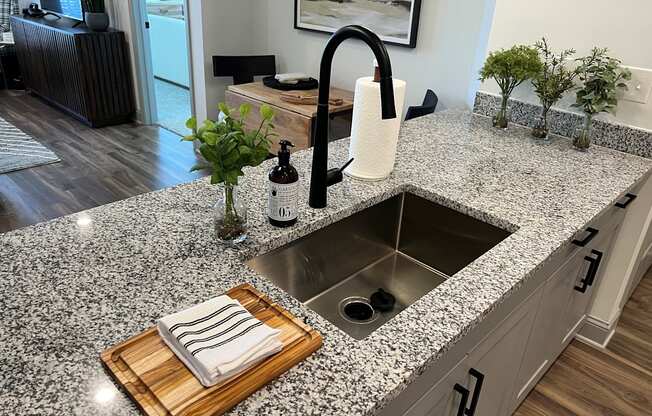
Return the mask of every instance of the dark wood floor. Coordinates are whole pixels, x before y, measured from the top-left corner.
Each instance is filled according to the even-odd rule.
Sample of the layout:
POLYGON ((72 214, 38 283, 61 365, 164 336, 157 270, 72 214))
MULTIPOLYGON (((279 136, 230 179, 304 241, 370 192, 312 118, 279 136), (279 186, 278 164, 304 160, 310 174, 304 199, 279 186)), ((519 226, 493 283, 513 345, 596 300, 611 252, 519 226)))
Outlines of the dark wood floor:
MULTIPOLYGON (((630 299, 625 306, 614 335, 608 345, 608 349, 618 355, 628 358, 648 371, 652 373, 652 269, 638 286, 630 299)), ((652 397, 652 386, 650 386, 650 394, 652 397)))
POLYGON ((542 379, 516 412, 516 416, 633 416, 652 415, 652 268, 635 291, 625 307, 614 335, 606 350, 599 350, 577 341, 573 341, 542 379))
POLYGON ((62 161, 58 163, 26 169, 0 175, 0 232, 7 231, 159 189, 194 180, 203 174, 189 172, 190 167, 196 163, 191 143, 179 141, 179 136, 159 127, 132 124, 96 129, 92 129, 37 99, 22 92, 0 90, 0 116, 33 137, 56 153, 62 161))

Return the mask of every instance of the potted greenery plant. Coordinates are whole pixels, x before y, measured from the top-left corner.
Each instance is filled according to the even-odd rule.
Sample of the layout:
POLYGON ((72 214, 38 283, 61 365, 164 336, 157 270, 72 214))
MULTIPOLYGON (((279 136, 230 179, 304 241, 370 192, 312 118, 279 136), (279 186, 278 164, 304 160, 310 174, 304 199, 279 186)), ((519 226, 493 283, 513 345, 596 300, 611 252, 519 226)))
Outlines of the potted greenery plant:
POLYGON ((617 94, 621 90, 627 90, 626 81, 631 79, 631 73, 628 69, 621 67, 621 61, 608 55, 608 48, 593 48, 590 55, 577 60, 580 64, 578 68, 579 78, 583 83, 576 94, 576 102, 572 106, 583 110, 585 117, 583 126, 577 129, 573 143, 579 150, 585 150, 589 148, 591 141, 591 125, 594 115, 603 112, 608 112, 615 114, 618 102, 617 94))
POLYGON ((515 88, 527 80, 532 78, 541 71, 542 63, 539 57, 537 50, 533 47, 521 45, 516 45, 508 49, 502 49, 498 51, 491 52, 480 71, 480 80, 484 81, 491 78, 495 80, 501 90, 502 100, 500 110, 493 119, 493 123, 494 127, 503 128, 507 128, 509 120, 507 109, 508 101, 515 88))
POLYGON ((539 98, 542 106, 541 116, 538 118, 532 131, 532 135, 537 138, 547 140, 549 131, 548 122, 548 114, 551 107, 560 100, 565 93, 575 87, 575 79, 578 74, 578 70, 568 68, 568 58, 575 53, 575 49, 570 49, 564 50, 559 53, 554 53, 549 47, 545 38, 535 44, 543 64, 539 73, 534 76, 532 80, 532 84, 535 92, 539 98))
POLYGON ((219 122, 207 120, 197 129, 197 120, 193 117, 187 121, 186 126, 194 131, 192 135, 186 136, 183 140, 200 142, 199 151, 207 163, 194 166, 192 170, 207 169, 211 171, 211 184, 223 184, 223 196, 214 207, 214 226, 218 240, 227 243, 236 244, 246 240, 246 226, 247 218, 246 207, 237 198, 238 178, 244 175, 243 168, 247 166, 257 166, 267 158, 271 147, 271 137, 275 136, 273 121, 274 114, 272 108, 266 105, 261 106, 260 113, 261 121, 257 129, 247 130, 245 122, 251 110, 250 106, 246 104, 240 106, 237 114, 224 103, 220 103, 219 108, 223 116, 219 122))
POLYGON ((109 17, 105 10, 104 0, 83 0, 85 14, 84 15, 86 26, 91 30, 97 32, 103 32, 107 30, 109 26, 109 17))

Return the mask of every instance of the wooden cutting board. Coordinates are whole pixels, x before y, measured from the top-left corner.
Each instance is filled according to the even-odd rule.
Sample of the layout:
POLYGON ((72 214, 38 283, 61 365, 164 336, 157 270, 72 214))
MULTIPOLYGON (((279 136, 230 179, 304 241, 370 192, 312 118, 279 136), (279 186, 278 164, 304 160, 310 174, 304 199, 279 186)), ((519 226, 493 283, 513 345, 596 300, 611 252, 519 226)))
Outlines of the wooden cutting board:
POLYGON ((155 326, 135 336, 120 344, 108 349, 101 354, 101 359, 114 377, 124 388, 146 415, 221 415, 262 387, 310 355, 322 346, 322 339, 319 333, 279 306, 248 284, 244 284, 228 291, 227 295, 237 300, 255 317, 271 327, 281 330, 280 338, 283 344, 282 351, 274 355, 232 380, 209 388, 203 386, 165 344, 159 336, 155 326))

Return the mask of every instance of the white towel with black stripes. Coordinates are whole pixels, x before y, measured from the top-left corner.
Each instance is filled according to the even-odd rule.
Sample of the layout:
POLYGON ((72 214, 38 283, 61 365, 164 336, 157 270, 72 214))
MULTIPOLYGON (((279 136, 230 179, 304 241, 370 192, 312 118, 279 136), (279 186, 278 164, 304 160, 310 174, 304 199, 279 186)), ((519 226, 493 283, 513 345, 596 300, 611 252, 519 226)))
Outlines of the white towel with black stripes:
POLYGON ((237 301, 226 295, 222 295, 183 311, 161 318, 157 324, 158 332, 166 344, 200 381, 202 385, 207 387, 220 383, 237 375, 268 357, 282 350, 282 343, 279 338, 280 330, 274 329, 255 318, 237 301))

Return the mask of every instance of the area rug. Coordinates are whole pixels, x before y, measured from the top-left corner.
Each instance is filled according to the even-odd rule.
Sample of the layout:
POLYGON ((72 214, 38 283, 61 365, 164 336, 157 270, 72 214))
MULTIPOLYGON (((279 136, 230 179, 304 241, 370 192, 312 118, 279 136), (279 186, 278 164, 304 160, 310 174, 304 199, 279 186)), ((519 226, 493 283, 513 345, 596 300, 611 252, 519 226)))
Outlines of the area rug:
POLYGON ((59 157, 54 153, 28 135, 17 128, 2 118, 0 118, 0 174, 32 167, 58 162, 60 161, 59 157))

